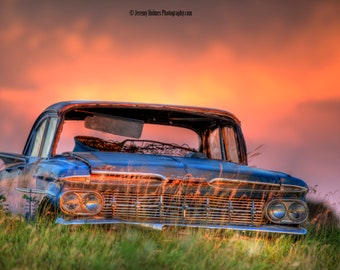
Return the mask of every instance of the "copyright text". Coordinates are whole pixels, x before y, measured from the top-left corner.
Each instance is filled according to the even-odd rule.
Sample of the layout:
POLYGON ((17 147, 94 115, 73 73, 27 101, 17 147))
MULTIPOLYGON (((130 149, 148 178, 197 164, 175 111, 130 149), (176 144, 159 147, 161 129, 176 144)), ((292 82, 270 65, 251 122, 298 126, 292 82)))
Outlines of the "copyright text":
POLYGON ((184 10, 167 10, 161 9, 163 10, 157 10, 153 9, 143 10, 132 9, 129 11, 129 15, 131 16, 142 17, 181 17, 192 16, 192 11, 184 10))

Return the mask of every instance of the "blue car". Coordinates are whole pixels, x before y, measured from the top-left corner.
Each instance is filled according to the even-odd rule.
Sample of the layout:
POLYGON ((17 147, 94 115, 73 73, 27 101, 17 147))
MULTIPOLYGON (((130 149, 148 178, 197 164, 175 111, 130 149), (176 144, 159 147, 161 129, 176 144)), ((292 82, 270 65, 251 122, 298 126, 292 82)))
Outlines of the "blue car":
POLYGON ((222 110, 184 106, 134 103, 83 101, 69 101, 51 105, 36 120, 21 154, 0 153, 0 210, 31 218, 39 215, 52 217, 58 224, 127 224, 143 226, 161 230, 166 227, 196 227, 214 229, 226 229, 293 234, 307 234, 303 225, 309 216, 306 198, 308 187, 304 181, 284 173, 264 170, 248 166, 246 146, 239 121, 233 114, 222 110))

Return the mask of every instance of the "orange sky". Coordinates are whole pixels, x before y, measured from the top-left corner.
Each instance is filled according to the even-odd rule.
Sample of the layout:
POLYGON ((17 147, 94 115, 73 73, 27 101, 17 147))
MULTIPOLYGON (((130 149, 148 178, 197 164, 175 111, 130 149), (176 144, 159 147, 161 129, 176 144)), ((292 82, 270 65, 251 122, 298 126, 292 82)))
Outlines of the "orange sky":
POLYGON ((198 1, 157 0, 151 1, 126 1, 122 4, 117 2, 74 1, 61 4, 56 1, 0 1, 0 122, 2 129, 0 136, 0 151, 20 152, 32 123, 39 113, 50 104, 61 100, 86 99, 182 104, 221 108, 233 112, 241 119, 249 151, 263 144, 261 155, 252 160, 250 164, 269 169, 284 171, 304 179, 312 186, 317 185, 319 199, 328 198, 330 204, 340 210, 340 142, 339 138, 340 130, 340 16, 340 2, 336 1, 263 1, 198 1), (191 17, 152 17, 130 16, 129 10, 185 10, 193 12, 191 17))

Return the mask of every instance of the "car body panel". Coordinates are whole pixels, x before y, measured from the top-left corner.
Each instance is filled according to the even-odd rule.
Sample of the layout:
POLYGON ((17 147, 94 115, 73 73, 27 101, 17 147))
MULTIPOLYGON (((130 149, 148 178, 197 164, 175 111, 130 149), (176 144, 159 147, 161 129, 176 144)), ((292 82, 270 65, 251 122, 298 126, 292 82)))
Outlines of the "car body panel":
POLYGON ((233 163, 214 160, 195 158, 186 158, 166 156, 148 155, 141 155, 122 153, 94 152, 88 152, 86 153, 73 153, 74 158, 79 158, 87 163, 90 167, 90 171, 105 171, 130 172, 152 173, 161 174, 168 179, 183 179, 189 174, 191 178, 200 179, 203 181, 209 181, 215 178, 225 178, 239 180, 246 180, 252 182, 259 182, 275 184, 283 184, 290 185, 299 183, 303 187, 308 188, 305 182, 301 180, 284 173, 265 170, 233 163))

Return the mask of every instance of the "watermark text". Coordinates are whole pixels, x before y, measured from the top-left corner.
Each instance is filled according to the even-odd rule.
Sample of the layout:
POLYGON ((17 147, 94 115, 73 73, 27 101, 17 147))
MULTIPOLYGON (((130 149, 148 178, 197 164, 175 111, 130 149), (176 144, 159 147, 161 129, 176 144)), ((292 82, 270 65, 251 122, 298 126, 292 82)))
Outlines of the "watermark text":
POLYGON ((193 15, 192 11, 188 10, 166 10, 164 9, 160 10, 152 9, 142 10, 132 9, 129 11, 129 15, 131 16, 140 17, 182 17, 191 16, 193 15))

